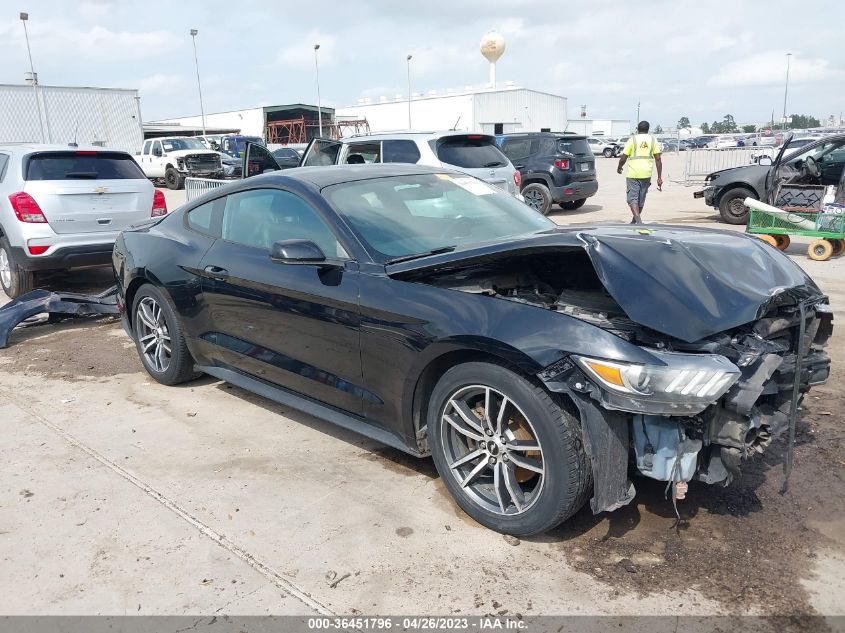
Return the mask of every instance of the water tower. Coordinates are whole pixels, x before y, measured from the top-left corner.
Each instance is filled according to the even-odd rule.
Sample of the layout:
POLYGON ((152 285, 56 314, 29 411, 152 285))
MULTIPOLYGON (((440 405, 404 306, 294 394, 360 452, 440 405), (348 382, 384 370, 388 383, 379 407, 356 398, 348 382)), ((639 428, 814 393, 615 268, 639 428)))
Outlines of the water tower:
POLYGON ((506 45, 504 37, 495 30, 492 30, 482 37, 480 44, 480 53, 490 62, 490 77, 489 82, 492 88, 496 88, 496 63, 505 51, 506 45))

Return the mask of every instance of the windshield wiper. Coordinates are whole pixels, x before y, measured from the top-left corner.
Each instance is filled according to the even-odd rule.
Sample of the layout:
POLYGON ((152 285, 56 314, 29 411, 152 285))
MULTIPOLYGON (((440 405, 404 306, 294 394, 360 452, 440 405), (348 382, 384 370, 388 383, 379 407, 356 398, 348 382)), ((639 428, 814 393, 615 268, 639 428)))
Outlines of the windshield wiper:
POLYGON ((386 265, 398 263, 426 257, 439 254, 451 252, 455 250, 456 246, 452 245, 453 246, 446 246, 433 249, 429 251, 392 258, 386 261, 386 265))
POLYGON ((483 167, 486 168, 501 166, 504 164, 500 161, 492 161, 494 162, 490 162, 483 164, 483 167))

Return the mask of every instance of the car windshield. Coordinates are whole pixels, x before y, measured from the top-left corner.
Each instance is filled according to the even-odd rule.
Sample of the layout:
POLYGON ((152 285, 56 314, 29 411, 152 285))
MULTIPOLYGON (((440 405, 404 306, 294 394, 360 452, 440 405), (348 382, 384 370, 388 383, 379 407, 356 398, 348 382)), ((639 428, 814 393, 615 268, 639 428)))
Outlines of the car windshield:
POLYGON ((203 143, 199 139, 193 138, 179 138, 175 139, 168 139, 162 140, 162 144, 165 151, 193 150, 194 149, 203 150, 207 149, 203 143))
POLYGON ((554 223, 506 193, 475 178, 453 174, 423 174, 398 176, 343 183, 327 187, 322 192, 355 232, 375 260, 383 263, 389 260, 421 254, 434 250, 473 245, 478 243, 509 238, 554 228, 554 223))

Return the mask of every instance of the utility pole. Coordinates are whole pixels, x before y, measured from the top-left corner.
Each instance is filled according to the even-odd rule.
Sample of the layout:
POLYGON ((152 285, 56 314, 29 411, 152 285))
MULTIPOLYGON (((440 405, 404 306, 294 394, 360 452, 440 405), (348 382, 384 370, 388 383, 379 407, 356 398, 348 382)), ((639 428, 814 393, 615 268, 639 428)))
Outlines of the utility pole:
POLYGON ((198 33, 198 29, 191 29, 190 34, 192 38, 195 60, 195 65, 197 78, 199 98, 201 111, 202 132, 204 137, 206 136, 206 124, 201 87, 200 76, 195 38, 198 33))
POLYGON ((637 120, 636 122, 638 126, 640 119, 640 101, 638 101, 637 108, 637 120))
POLYGON ((791 53, 786 53, 787 59, 786 77, 784 97, 783 114, 783 120, 782 129, 785 130, 787 121, 787 101, 788 89, 789 77, 790 63, 791 53))
POLYGON ((24 30, 27 49, 30 67, 30 74, 33 87, 33 93, 35 98, 38 115, 42 143, 46 143, 41 103, 39 98, 37 77, 34 71, 27 29, 28 13, 24 12, 20 12, 19 17, 22 22, 24 30))
POLYGON ((322 113, 320 92, 319 75, 318 56, 317 52, 320 48, 320 44, 314 44, 313 46, 314 52, 317 90, 318 112, 318 124, 319 136, 323 137, 322 122, 322 113))
POLYGON ((410 67, 410 62, 413 56, 409 53, 406 58, 407 70, 408 97, 408 129, 411 130, 412 129, 411 116, 411 99, 412 95, 411 90, 410 67))

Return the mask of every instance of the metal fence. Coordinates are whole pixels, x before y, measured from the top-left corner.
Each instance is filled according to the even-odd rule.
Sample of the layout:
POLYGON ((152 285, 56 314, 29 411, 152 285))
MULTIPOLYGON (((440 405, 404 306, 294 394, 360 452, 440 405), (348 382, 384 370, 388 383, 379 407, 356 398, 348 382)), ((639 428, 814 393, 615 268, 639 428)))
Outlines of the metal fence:
POLYGON ((703 183, 707 175, 719 170, 748 165, 755 164, 761 156, 768 156, 774 158, 777 149, 770 147, 738 147, 736 148, 727 148, 711 149, 707 148, 686 150, 685 157, 683 180, 685 184, 703 183))
POLYGON ((231 181, 190 177, 185 177, 185 184, 186 200, 190 201, 206 193, 226 184, 231 181))

